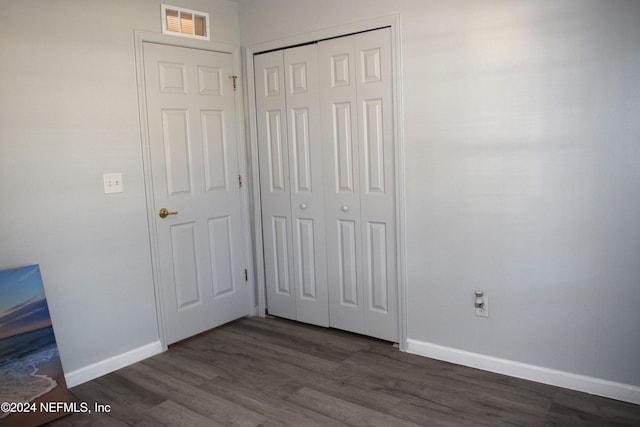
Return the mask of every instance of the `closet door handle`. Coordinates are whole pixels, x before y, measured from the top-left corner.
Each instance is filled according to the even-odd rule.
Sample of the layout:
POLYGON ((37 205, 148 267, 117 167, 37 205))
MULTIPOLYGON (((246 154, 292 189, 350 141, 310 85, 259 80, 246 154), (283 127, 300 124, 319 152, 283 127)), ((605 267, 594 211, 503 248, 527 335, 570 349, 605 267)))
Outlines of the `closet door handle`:
POLYGON ((342 205, 341 208, 342 211, 345 212, 345 213, 349 211, 349 207, 346 205, 342 205))
POLYGON ((300 205, 300 209, 304 210, 307 209, 307 205, 305 203, 301 203, 300 205))

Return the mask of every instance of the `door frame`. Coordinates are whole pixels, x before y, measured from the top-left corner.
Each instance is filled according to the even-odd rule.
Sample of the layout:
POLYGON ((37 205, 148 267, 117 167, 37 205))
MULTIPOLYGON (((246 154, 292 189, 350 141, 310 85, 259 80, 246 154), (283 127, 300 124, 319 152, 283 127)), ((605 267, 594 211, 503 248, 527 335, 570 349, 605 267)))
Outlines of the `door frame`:
POLYGON ((405 221, 405 175, 402 98, 402 78, 400 14, 394 14, 385 16, 275 40, 251 45, 244 48, 246 96, 251 169, 254 235, 255 247, 255 274, 257 285, 257 315, 264 317, 266 313, 265 271, 262 233, 261 204, 258 156, 257 125, 255 93, 254 65, 253 58, 255 54, 272 50, 277 50, 293 46, 385 27, 391 27, 391 46, 393 105, 395 179, 396 193, 395 202, 397 251, 396 255, 398 303, 399 349, 405 352, 407 348, 407 318, 405 221))
MULTIPOLYGON (((214 52, 227 53, 232 55, 233 69, 233 74, 237 76, 238 90, 235 91, 235 100, 236 106, 235 117, 237 141, 238 169, 240 174, 248 182, 248 169, 244 119, 244 104, 242 94, 242 82, 240 46, 212 41, 203 41, 138 30, 134 30, 135 59, 139 121, 144 186, 153 283, 155 297, 157 324, 159 337, 163 352, 167 347, 167 343, 164 319, 160 274, 159 247, 155 222, 156 215, 150 157, 150 143, 148 131, 148 121, 146 99, 143 48, 145 42, 177 47, 192 48, 214 52)), ((254 272, 250 226, 251 222, 250 199, 247 184, 240 189, 243 238, 242 247, 246 267, 249 272, 254 272)), ((255 292, 250 291, 255 288, 254 274, 249 274, 247 284, 250 297, 247 303, 247 314, 256 315, 256 302, 255 292)))

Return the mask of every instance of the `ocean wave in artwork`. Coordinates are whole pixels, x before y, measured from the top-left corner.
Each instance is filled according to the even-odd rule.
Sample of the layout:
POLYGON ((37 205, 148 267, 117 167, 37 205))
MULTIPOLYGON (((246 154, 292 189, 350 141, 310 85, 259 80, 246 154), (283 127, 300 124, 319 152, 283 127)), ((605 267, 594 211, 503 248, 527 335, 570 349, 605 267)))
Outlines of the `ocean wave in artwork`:
MULTIPOLYGON (((59 358, 58 350, 55 345, 16 359, 9 359, 0 363, 0 402, 7 402, 26 403, 32 401, 54 389, 58 384, 54 379, 42 374, 38 373, 39 367, 46 363, 59 358)), ((0 419, 9 415, 8 413, 0 413, 0 419)))

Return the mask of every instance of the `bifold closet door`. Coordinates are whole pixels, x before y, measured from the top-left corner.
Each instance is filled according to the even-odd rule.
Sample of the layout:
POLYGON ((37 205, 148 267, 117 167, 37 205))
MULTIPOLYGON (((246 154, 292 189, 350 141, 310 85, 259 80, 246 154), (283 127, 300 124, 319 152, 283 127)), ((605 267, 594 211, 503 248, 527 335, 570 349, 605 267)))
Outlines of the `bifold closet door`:
POLYGON ((324 218, 323 181, 317 65, 317 50, 315 44, 257 55, 255 59, 255 72, 258 138, 267 303, 269 314, 329 327, 329 319, 324 218))
POLYGON ((390 29, 386 28, 259 55, 254 58, 266 289, 268 313, 313 324, 335 327, 392 341, 398 341, 395 225, 395 200, 391 57, 390 52, 390 29))
POLYGON ((321 108, 325 197, 325 214, 330 317, 330 326, 393 341, 398 340, 395 226, 395 200, 391 56, 389 28, 318 42, 319 55, 320 101, 321 108))

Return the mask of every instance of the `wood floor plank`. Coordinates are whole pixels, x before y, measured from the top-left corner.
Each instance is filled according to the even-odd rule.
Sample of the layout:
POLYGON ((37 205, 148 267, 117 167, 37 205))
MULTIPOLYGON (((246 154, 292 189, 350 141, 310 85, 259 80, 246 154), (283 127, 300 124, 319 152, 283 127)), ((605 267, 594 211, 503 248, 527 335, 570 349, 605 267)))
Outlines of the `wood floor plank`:
MULTIPOLYGON (((305 378, 309 381, 330 386, 336 386, 337 382, 331 376, 308 367, 303 367, 296 365, 295 361, 287 358, 277 358, 269 357, 269 352, 264 349, 261 343, 257 342, 252 343, 234 342, 229 348, 221 349, 215 354, 207 354, 210 363, 225 371, 224 377, 243 383, 248 377, 254 387, 283 397, 300 387, 295 383, 301 378, 305 378)), ((210 341, 214 342, 222 338, 212 336, 210 341)))
POLYGON ((196 385, 213 378, 219 375, 219 371, 209 364, 199 362, 199 361, 186 357, 178 352, 168 351, 154 357, 144 360, 143 362, 157 369, 161 370, 174 372, 177 375, 184 381, 196 385))
POLYGON ((418 425, 439 427, 480 426, 640 426, 640 406, 626 403, 400 352, 387 342, 332 329, 311 326, 276 318, 244 318, 176 344, 166 352, 71 389, 75 401, 112 405, 112 412, 105 414, 75 414, 50 423, 55 427, 119 427, 123 426, 148 427, 185 425, 202 426, 315 426, 374 425, 395 426, 418 425))
POLYGON ((569 426, 592 427, 627 427, 633 425, 637 426, 639 424, 630 424, 629 420, 612 418, 578 410, 560 405, 554 403, 551 408, 547 417, 547 422, 546 426, 555 426, 562 427, 569 426))
MULTIPOLYGON (((424 381, 414 381, 410 375, 403 377, 396 374, 395 377, 378 371, 376 366, 357 369, 349 368, 348 379, 336 372, 335 376, 350 384, 354 384, 366 390, 366 395, 371 396, 371 400, 376 401, 373 397, 383 394, 409 405, 413 408, 419 408, 418 418, 410 418, 415 422, 424 422, 434 424, 437 419, 438 424, 447 425, 447 417, 453 417, 457 423, 464 423, 470 425, 483 425, 482 419, 488 420, 487 425, 496 425, 496 418, 499 414, 504 418, 503 422, 507 423, 509 419, 517 420, 520 425, 542 425, 547 409, 538 407, 534 404, 529 407, 529 402, 522 404, 511 402, 508 395, 504 401, 500 401, 500 396, 495 396, 482 389, 468 389, 467 384, 459 383, 455 386, 448 385, 437 378, 424 381), (504 406, 501 411, 494 411, 499 402, 504 406), (425 417, 419 417, 421 412, 425 417)), ((401 405, 391 406, 389 412, 401 417, 405 413, 398 411, 401 405)), ((547 401, 544 406, 549 406, 547 401)))
POLYGON ((168 427, 181 427, 185 426, 194 427, 224 427, 224 424, 221 424, 207 417, 193 411, 170 400, 164 402, 151 408, 147 413, 156 420, 156 425, 160 425, 168 427))
POLYGON ((72 394, 78 404, 85 403, 92 412, 96 403, 110 405, 110 411, 106 413, 96 413, 74 414, 73 418, 76 425, 105 425, 114 426, 133 425, 141 420, 141 415, 149 408, 165 399, 152 392, 148 392, 138 387, 126 379, 112 376, 108 378, 103 377, 83 384, 73 389, 72 394))
POLYGON ((219 396, 213 395, 200 388, 191 385, 171 375, 158 371, 140 363, 126 368, 126 374, 135 382, 146 388, 164 393, 168 398, 193 411, 229 426, 254 426, 267 421, 265 417, 248 409, 233 403, 219 396))
POLYGON ((428 407, 437 413, 454 412, 468 419, 475 419, 479 413, 481 418, 490 420, 491 425, 497 422, 507 423, 511 422, 521 425, 542 425, 550 405, 550 399, 534 393, 522 396, 522 390, 509 389, 500 384, 496 385, 489 381, 485 384, 479 383, 473 378, 469 381, 464 377, 457 375, 451 370, 445 374, 439 371, 433 372, 416 371, 397 362, 392 366, 384 359, 377 359, 366 353, 359 353, 344 363, 342 367, 333 374, 345 381, 377 388, 397 397, 410 399, 415 404, 428 407))
POLYGON ((101 394, 94 397, 94 402, 88 402, 91 407, 94 404, 110 404, 109 409, 108 418, 117 419, 128 425, 138 424, 143 420, 147 410, 163 401, 163 397, 153 392, 151 392, 141 387, 125 378, 117 376, 107 378, 102 377, 95 380, 95 384, 99 387, 101 394))
MULTIPOLYGON (((295 365, 301 368, 324 374, 328 373, 340 366, 339 362, 331 360, 301 351, 294 348, 285 347, 281 345, 268 342, 261 342, 259 346, 262 356, 272 359, 281 360, 286 359, 287 363, 295 365)), ((227 340, 238 345, 256 347, 256 343, 255 338, 227 329, 218 332, 217 337, 227 340)))
POLYGON ((557 388, 553 400, 554 406, 551 410, 557 413, 575 412, 585 418, 590 416, 594 416, 608 420, 613 424, 618 423, 633 423, 637 426, 640 426, 640 406, 601 397, 586 394, 571 390, 557 388))
POLYGON ((368 426, 403 427, 416 426, 418 425, 383 413, 370 408, 352 403, 318 391, 311 388, 306 387, 291 396, 290 400, 295 402, 301 405, 354 426, 368 426))
POLYGON ((247 334, 257 339, 267 339, 271 342, 279 344, 285 347, 307 352, 331 360, 341 361, 348 357, 354 352, 366 349, 369 346, 364 342, 345 340, 345 337, 330 333, 330 330, 323 330, 317 327, 310 327, 311 329, 306 331, 302 328, 296 325, 283 327, 278 320, 271 325, 267 325, 257 322, 245 323, 239 324, 237 330, 241 333, 247 334))
MULTIPOLYGON (((283 382, 287 379, 280 376, 274 375, 271 369, 275 364, 269 367, 268 360, 255 356, 261 352, 257 348, 251 349, 241 346, 229 346, 231 347, 220 348, 215 352, 203 350, 199 350, 191 353, 193 357, 203 362, 209 363, 220 371, 219 377, 261 390, 266 393, 280 394, 284 393, 281 389, 283 382)), ((190 351, 194 349, 184 349, 180 351, 190 351)))
POLYGON ((367 381, 367 376, 353 377, 351 381, 345 383, 338 387, 323 387, 318 384, 309 383, 307 385, 319 391, 340 399, 362 406, 374 408, 378 411, 420 425, 457 427, 462 425, 477 426, 480 425, 474 417, 466 417, 452 408, 439 403, 417 398, 412 395, 391 393, 383 386, 378 383, 367 381), (449 419, 455 417, 455 421, 449 419))
POLYGON ((224 395, 228 399, 236 403, 251 409, 272 419, 277 420, 287 425, 298 426, 337 427, 347 425, 343 423, 319 413, 312 411, 272 394, 268 394, 249 385, 245 385, 219 377, 206 383, 203 388, 212 393, 224 395))

